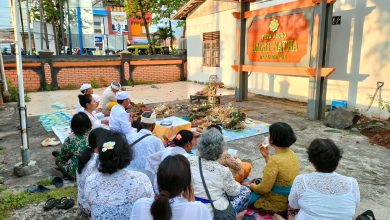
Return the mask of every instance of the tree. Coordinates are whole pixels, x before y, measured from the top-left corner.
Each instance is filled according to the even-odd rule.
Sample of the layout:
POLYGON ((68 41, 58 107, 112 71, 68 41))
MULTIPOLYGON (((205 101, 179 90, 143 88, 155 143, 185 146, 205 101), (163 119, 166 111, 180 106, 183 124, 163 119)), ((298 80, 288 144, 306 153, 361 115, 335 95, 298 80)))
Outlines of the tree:
POLYGON ((166 41, 170 36, 170 31, 168 27, 158 27, 158 30, 153 35, 153 37, 157 40, 155 41, 161 42, 159 43, 164 45, 162 46, 166 46, 166 41))
POLYGON ((53 28, 53 32, 56 50, 56 54, 59 54, 59 48, 63 47, 64 42, 62 42, 63 36, 63 30, 62 32, 63 27, 59 26, 64 22, 61 22, 62 18, 62 14, 63 6, 68 0, 40 0, 39 2, 37 1, 33 2, 33 5, 31 9, 31 12, 34 19, 37 20, 45 21, 44 30, 45 34, 46 46, 49 50, 49 46, 48 38, 46 22, 52 24, 53 28))
POLYGON ((146 34, 149 46, 149 49, 152 54, 155 54, 154 45, 152 41, 149 29, 149 23, 148 23, 145 15, 151 11, 149 11, 154 1, 155 0, 136 0, 132 1, 125 1, 124 3, 125 9, 128 15, 132 17, 142 19, 146 34))
MULTIPOLYGON (((170 44, 171 49, 173 52, 173 42, 175 38, 174 36, 174 32, 172 27, 171 16, 184 4, 189 0, 152 0, 154 1, 152 5, 152 12, 154 17, 153 19, 155 23, 158 23, 165 20, 168 25, 169 30, 170 44)), ((181 22, 180 25, 182 25, 181 22)))

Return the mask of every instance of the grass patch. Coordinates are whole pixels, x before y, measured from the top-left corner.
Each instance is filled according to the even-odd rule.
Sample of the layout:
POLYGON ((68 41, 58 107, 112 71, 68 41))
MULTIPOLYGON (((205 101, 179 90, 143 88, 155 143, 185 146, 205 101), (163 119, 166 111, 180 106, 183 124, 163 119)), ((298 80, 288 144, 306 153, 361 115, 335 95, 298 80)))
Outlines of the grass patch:
POLYGON ((65 85, 61 87, 61 89, 66 90, 70 90, 79 89, 79 86, 75 84, 68 84, 70 85, 65 85))
MULTIPOLYGON (((18 101, 19 97, 19 93, 17 88, 13 85, 11 80, 8 77, 7 80, 8 91, 11 97, 10 100, 11 102, 15 102, 18 101)), ((26 93, 25 95, 25 102, 30 102, 31 100, 31 99, 26 93)))
POLYGON ((5 191, 0 194, 0 219, 7 219, 9 214, 11 211, 28 205, 35 204, 46 201, 50 198, 70 197, 74 199, 77 198, 77 187, 67 187, 65 188, 54 189, 46 193, 29 193, 25 192, 14 194, 10 192, 5 191))
POLYGON ((128 82, 127 80, 128 86, 143 85, 159 84, 157 83, 159 82, 151 81, 135 80, 128 80, 128 82))
POLYGON ((52 185, 52 180, 49 178, 45 178, 47 179, 43 179, 37 182, 38 186, 39 185, 47 186, 52 185))

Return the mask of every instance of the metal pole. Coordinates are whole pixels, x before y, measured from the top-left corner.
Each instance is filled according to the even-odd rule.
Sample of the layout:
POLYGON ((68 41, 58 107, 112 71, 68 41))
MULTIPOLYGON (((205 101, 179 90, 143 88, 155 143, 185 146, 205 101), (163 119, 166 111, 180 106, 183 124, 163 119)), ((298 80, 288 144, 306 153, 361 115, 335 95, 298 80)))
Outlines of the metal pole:
POLYGON ((79 41, 80 55, 83 55, 83 48, 84 50, 83 45, 82 28, 81 13, 80 4, 78 4, 77 8, 77 12, 78 28, 78 35, 79 41))
POLYGON ((26 0, 26 5, 27 15, 27 19, 28 27, 27 25, 28 31, 28 41, 29 53, 27 54, 32 55, 32 46, 31 35, 30 20, 29 4, 29 0, 26 0))
POLYGON ((20 0, 18 0, 18 4, 20 15, 21 24, 22 32, 22 38, 23 48, 26 53, 27 48, 26 45, 25 36, 24 25, 22 11, 20 0))
POLYGON ((309 78, 309 83, 308 106, 307 110, 309 120, 320 120, 322 117, 323 103, 323 99, 326 94, 324 86, 326 86, 326 79, 321 78, 321 69, 323 66, 323 62, 325 45, 326 41, 325 40, 326 12, 327 0, 321 0, 319 5, 316 7, 314 16, 318 16, 319 19, 318 30, 317 36, 313 36, 318 38, 318 47, 314 49, 318 50, 317 51, 314 64, 315 72, 315 76, 309 78))
POLYGON ((3 84, 4 92, 8 92, 8 88, 5 72, 3 59, 2 54, 2 50, 0 46, 0 68, 2 76, 3 82, 3 84))
POLYGON ((18 1, 13 1, 13 7, 14 31, 15 39, 16 61, 17 67, 18 83, 19 101, 20 123, 22 139, 21 154, 22 152, 22 162, 23 166, 28 166, 30 161, 30 156, 28 144, 27 133, 27 123, 26 112, 24 88, 23 79, 22 60, 20 44, 20 37, 18 33, 19 27, 19 15, 17 12, 18 1))

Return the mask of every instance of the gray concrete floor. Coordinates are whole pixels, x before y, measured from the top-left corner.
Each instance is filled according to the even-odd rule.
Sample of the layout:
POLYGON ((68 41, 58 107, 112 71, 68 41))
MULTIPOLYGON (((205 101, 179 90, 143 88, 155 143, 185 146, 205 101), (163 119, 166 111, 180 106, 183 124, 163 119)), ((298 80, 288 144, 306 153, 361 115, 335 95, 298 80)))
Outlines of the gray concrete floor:
MULTIPOLYGON (((298 140, 292 148, 297 154, 301 163, 301 173, 311 172, 313 169, 307 160, 306 147, 315 138, 331 138, 343 149, 344 154, 337 171, 341 174, 351 176, 358 180, 361 193, 361 202, 358 214, 368 209, 373 210, 378 219, 389 219, 390 213, 390 190, 389 186, 390 178, 390 150, 380 146, 370 144, 365 136, 352 132, 327 128, 319 121, 309 121, 306 117, 306 104, 280 99, 251 95, 248 101, 236 103, 232 95, 222 97, 222 103, 232 102, 237 105, 252 118, 269 123, 280 121, 289 123, 296 133, 298 140)), ((21 160, 20 151, 20 136, 17 129, 18 125, 18 116, 15 104, 8 104, 0 110, 0 145, 2 149, 0 153, 0 174, 3 178, 5 185, 12 188, 23 187, 48 176, 52 167, 54 167, 54 160, 51 156, 51 151, 60 149, 57 147, 42 148, 39 143, 46 137, 53 137, 53 133, 45 133, 36 116, 29 117, 29 139, 32 159, 36 160, 40 169, 39 173, 26 177, 18 178, 12 175, 12 166, 21 160)), ((250 177, 260 177, 265 162, 256 148, 262 141, 265 135, 261 135, 244 139, 238 140, 227 143, 227 147, 239 150, 239 156, 243 159, 251 159, 255 165, 250 177)), ((162 100, 167 95, 148 86, 144 86, 141 94, 154 94, 154 100, 162 100)), ((183 94, 183 98, 187 98, 192 92, 183 93, 181 86, 174 86, 169 94, 183 94)), ((43 105, 42 100, 35 97, 42 93, 30 94, 32 100, 28 105, 33 106, 43 105)), ((188 99, 172 98, 168 99, 164 102, 175 103, 188 103, 188 99)), ((76 99, 63 98, 62 102, 76 103, 76 99)), ((52 96, 66 91, 56 91, 43 94, 52 96)), ((137 94, 139 90, 134 90, 129 94, 137 94)), ((34 114, 38 114, 42 111, 37 108, 34 114)), ((53 104, 49 102, 44 105, 53 104)))

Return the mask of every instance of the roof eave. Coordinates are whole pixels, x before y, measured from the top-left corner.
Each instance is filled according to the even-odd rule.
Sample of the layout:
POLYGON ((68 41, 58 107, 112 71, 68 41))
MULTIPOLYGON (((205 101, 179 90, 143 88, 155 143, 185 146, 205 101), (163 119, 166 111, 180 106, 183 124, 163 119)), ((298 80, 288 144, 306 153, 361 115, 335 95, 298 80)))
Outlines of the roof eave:
POLYGON ((171 17, 174 20, 185 20, 187 17, 189 13, 190 13, 207 0, 191 0, 188 2, 179 9, 176 13, 176 14, 171 17))

